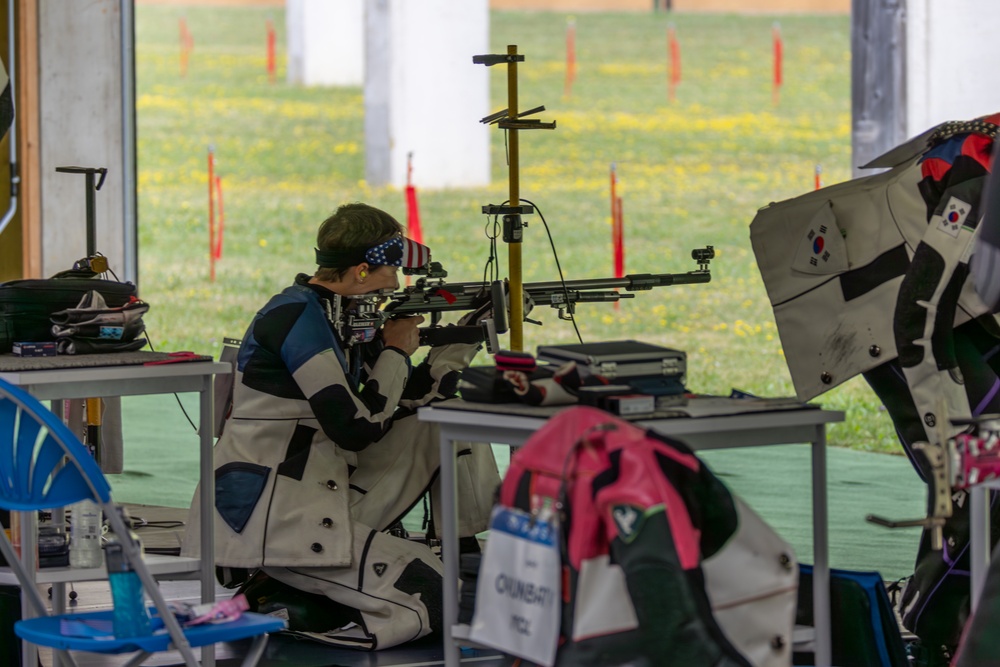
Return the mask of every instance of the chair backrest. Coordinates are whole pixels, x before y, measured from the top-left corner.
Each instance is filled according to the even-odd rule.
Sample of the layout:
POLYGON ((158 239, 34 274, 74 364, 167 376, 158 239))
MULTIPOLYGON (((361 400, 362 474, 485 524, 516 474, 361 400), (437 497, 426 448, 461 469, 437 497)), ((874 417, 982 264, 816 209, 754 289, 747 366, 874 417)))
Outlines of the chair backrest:
POLYGON ((99 467, 79 440, 56 416, 40 402, 22 389, 0 380, 0 509, 27 511, 65 506, 86 499, 101 503, 110 502, 110 486, 99 467))

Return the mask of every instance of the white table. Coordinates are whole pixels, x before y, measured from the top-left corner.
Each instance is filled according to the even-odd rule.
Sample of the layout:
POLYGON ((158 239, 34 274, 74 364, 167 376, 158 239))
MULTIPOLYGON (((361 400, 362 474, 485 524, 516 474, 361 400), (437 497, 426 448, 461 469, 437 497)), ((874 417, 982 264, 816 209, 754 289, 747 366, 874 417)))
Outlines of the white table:
MULTIPOLYGON (((677 437, 696 450, 702 450, 802 443, 811 444, 814 573, 813 580, 815 639, 815 666, 830 667, 831 657, 826 452, 825 424, 844 421, 844 412, 815 409, 802 409, 715 417, 656 419, 636 423, 663 435, 677 437)), ((444 662, 446 667, 459 667, 459 649, 454 640, 453 629, 458 617, 458 562, 457 505, 455 471, 455 441, 466 441, 520 445, 547 421, 545 416, 523 416, 493 412, 497 406, 483 406, 455 401, 419 409, 419 420, 439 424, 441 453, 443 590, 444 662)))
MULTIPOLYGON (((199 413, 201 530, 201 559, 148 555, 146 560, 153 575, 166 578, 172 575, 181 578, 200 576, 202 602, 215 602, 214 546, 212 513, 214 506, 213 425, 213 376, 231 373, 231 364, 211 361, 194 361, 146 366, 134 365, 0 372, 0 379, 20 387, 40 400, 56 400, 192 392, 200 393, 199 413)), ((52 607, 57 614, 65 610, 65 582, 106 579, 104 566, 92 569, 49 568, 38 570, 37 583, 53 585, 52 607)), ((24 522, 22 547, 30 560, 36 552, 34 521, 24 522)), ((26 644, 23 657, 24 667, 36 667, 35 648, 26 644)), ((213 647, 202 649, 202 663, 207 667, 215 664, 213 647)), ((16 578, 8 568, 0 568, 0 582, 16 584, 16 578)), ((33 614, 30 606, 22 602, 22 615, 26 618, 33 614)))

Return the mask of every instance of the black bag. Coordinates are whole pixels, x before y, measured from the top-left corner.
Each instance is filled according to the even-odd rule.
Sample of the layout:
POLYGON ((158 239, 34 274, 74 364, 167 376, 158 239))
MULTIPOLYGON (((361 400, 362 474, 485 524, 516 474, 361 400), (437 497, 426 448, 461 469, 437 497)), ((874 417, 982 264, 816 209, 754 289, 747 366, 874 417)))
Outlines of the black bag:
POLYGON ((87 292, 94 290, 100 292, 109 307, 119 307, 125 305, 137 292, 135 284, 92 278, 61 278, 15 280, 0 284, 0 353, 10 353, 14 342, 30 342, 53 341, 51 315, 58 311, 76 307, 87 292))
POLYGON ((21 619, 21 600, 20 589, 16 586, 2 585, 0 589, 0 664, 9 665, 20 665, 22 661, 21 650, 21 640, 15 635, 13 627, 15 623, 21 619))

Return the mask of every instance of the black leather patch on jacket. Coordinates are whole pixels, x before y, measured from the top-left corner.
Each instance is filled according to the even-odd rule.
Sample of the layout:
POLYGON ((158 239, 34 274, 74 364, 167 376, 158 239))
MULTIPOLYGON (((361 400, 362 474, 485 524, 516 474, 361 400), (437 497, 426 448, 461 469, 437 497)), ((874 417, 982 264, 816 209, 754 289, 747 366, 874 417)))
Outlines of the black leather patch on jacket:
POLYGON ((280 463, 277 469, 278 474, 301 481, 308 460, 311 443, 318 429, 298 424, 288 444, 284 461, 280 463))

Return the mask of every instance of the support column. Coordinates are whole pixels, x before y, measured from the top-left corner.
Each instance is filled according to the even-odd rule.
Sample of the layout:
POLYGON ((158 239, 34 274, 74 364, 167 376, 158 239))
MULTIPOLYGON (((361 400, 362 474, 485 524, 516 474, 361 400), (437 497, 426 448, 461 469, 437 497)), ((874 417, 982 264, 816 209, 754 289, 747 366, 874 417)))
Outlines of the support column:
POLYGON ((489 114, 489 72, 471 62, 473 55, 489 52, 489 8, 487 0, 365 0, 366 69, 365 80, 365 127, 366 179, 371 186, 406 185, 407 154, 413 152, 413 184, 422 187, 471 187, 490 183, 489 129, 478 120, 489 114))
POLYGON ((927 0, 907 0, 906 79, 907 96, 906 111, 908 133, 912 136, 944 121, 968 119, 1000 111, 1000 104, 996 92, 1000 87, 1000 69, 996 66, 1000 59, 1000 13, 995 0, 954 0, 944 3, 927 0))
POLYGON ((84 257, 87 251, 86 196, 83 179, 78 175, 55 172, 56 166, 107 167, 107 179, 96 197, 96 249, 108 258, 111 269, 123 280, 136 280, 135 147, 130 117, 134 112, 134 92, 124 79, 134 76, 131 58, 132 23, 122 19, 132 4, 123 0, 69 0, 58 3, 38 3, 38 29, 40 36, 59 36, 39 41, 38 100, 41 145, 39 155, 41 210, 42 277, 70 268, 74 261, 84 257))
POLYGON ((287 68, 288 83, 309 86, 361 86, 364 81, 364 37, 363 0, 286 0, 286 25, 288 61, 287 68))
POLYGON ((858 168, 909 138, 905 115, 906 95, 904 75, 906 70, 905 55, 905 8, 902 0, 853 0, 851 15, 851 45, 852 55, 851 76, 852 98, 852 170, 854 178, 867 174, 858 168))

